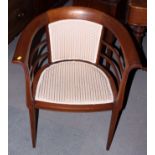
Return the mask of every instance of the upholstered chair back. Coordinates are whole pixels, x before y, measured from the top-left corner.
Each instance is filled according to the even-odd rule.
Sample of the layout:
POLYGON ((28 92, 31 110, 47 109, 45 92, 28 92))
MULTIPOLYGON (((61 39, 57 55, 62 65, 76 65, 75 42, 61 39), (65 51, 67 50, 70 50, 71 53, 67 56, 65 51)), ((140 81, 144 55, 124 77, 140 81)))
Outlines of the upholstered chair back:
POLYGON ((102 27, 100 24, 84 20, 74 19, 67 19, 59 21, 58 21, 48 24, 50 42, 51 54, 51 58, 52 62, 56 62, 57 61, 73 59, 89 61, 89 62, 96 63, 97 55, 98 52, 101 35, 102 27))

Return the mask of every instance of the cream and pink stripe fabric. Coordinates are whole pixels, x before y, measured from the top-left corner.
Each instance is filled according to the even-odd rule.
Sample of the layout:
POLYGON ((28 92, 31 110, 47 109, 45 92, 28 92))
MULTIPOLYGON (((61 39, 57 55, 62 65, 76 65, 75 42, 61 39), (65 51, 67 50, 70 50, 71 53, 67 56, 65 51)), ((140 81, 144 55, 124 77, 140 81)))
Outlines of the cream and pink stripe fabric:
POLYGON ((79 59, 89 61, 93 63, 95 63, 96 62, 97 54, 99 46, 100 38, 101 37, 102 25, 93 22, 82 20, 76 19, 67 19, 65 20, 57 21, 48 25, 49 31, 51 50, 51 58, 52 62, 58 61, 66 59, 79 59))
POLYGON ((95 104, 100 104, 109 103, 114 101, 113 95, 109 80, 105 73, 95 66, 94 65, 83 62, 77 61, 64 61, 66 62, 62 62, 54 64, 45 69, 42 73, 37 86, 36 91, 35 100, 53 103, 68 104, 80 105, 95 104))

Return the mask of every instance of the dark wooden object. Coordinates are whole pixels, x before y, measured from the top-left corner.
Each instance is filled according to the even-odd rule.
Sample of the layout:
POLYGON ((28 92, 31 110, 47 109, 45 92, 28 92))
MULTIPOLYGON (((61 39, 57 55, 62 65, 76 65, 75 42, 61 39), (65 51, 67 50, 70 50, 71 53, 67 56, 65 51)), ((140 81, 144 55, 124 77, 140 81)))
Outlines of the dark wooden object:
POLYGON ((116 17, 118 13, 119 9, 118 11, 118 8, 120 4, 121 0, 73 0, 74 4, 75 5, 79 6, 83 6, 93 8, 104 12, 114 17, 116 17))
POLYGON ((145 33, 145 31, 147 24, 147 1, 145 0, 130 0, 128 4, 127 22, 127 24, 129 24, 132 30, 134 35, 139 43, 141 43, 143 37, 145 33))
POLYGON ((9 42, 20 32, 21 32, 27 23, 32 19, 33 13, 33 6, 31 2, 31 0, 25 0, 27 1, 19 0, 9 0, 8 11, 8 41, 9 42))
POLYGON ((50 9, 62 6, 66 3, 65 2, 69 1, 67 0, 35 0, 34 3, 35 14, 37 14, 37 15, 46 11, 50 9))
POLYGON ((55 8, 63 5, 67 0, 9 0, 8 3, 8 27, 8 42, 11 42, 15 36, 17 36, 24 28, 32 19, 33 18, 39 14, 51 8, 55 8))
POLYGON ((129 27, 129 31, 130 31, 133 37, 134 40, 135 38, 135 43, 139 52, 140 57, 143 64, 144 70, 148 69, 147 68, 147 61, 145 56, 143 50, 142 44, 143 38, 145 35, 146 30, 147 26, 147 0, 129 0, 128 4, 128 8, 126 22, 129 27))
MULTIPOLYGON (((107 145, 107 151, 110 148, 114 135, 119 117, 124 106, 123 106, 126 99, 126 91, 128 91, 128 78, 132 70, 142 67, 134 44, 129 34, 125 28, 116 20, 108 15, 102 12, 93 9, 80 7, 65 7, 63 8, 55 9, 44 13, 33 20, 26 28, 23 32, 21 36, 17 45, 15 53, 13 59, 13 63, 16 63, 22 65, 25 74, 26 88, 26 98, 27 106, 29 110, 32 139, 33 148, 36 144, 37 122, 39 109, 56 110, 63 111, 86 112, 97 111, 112 110, 112 114, 107 145), (97 105, 74 105, 47 103, 34 100, 34 96, 35 90, 37 84, 37 80, 44 69, 48 66, 53 64, 49 57, 50 51, 47 47, 47 52, 43 53, 38 49, 42 49, 45 44, 48 48, 49 46, 47 26, 49 23, 63 19, 81 19, 90 21, 101 24, 117 38, 119 42, 120 46, 120 50, 106 42, 106 40, 102 39, 100 44, 101 47, 98 54, 96 66, 98 67, 106 73, 110 81, 111 85, 113 89, 114 97, 114 103, 109 103, 97 105), (45 32, 46 36, 45 40, 41 41, 35 46, 32 44, 35 42, 36 36, 40 32, 45 32), (103 48, 109 50, 113 53, 114 57, 110 57, 101 49, 103 48), (106 63, 110 64, 110 68, 106 68, 106 63), (99 64, 101 58, 105 63, 99 64), (46 63, 42 63, 46 61, 47 59, 46 63), (112 70, 109 69, 112 68, 112 70)), ((75 60, 78 61, 83 61, 81 60, 75 60)), ((104 28, 103 31, 104 34, 104 28)))

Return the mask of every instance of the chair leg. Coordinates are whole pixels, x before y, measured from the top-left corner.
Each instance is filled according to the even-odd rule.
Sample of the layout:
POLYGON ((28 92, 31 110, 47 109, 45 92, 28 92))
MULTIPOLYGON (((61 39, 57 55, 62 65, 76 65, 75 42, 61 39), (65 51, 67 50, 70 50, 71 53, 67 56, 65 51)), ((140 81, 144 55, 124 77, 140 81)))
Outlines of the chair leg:
POLYGON ((113 140, 114 136, 118 123, 121 113, 121 112, 117 110, 113 110, 112 113, 110 125, 108 138, 107 143, 106 150, 109 150, 113 140))
POLYGON ((32 145, 34 149, 36 147, 36 143, 37 131, 38 119, 39 113, 39 109, 29 108, 30 123, 31 129, 31 133, 32 145))

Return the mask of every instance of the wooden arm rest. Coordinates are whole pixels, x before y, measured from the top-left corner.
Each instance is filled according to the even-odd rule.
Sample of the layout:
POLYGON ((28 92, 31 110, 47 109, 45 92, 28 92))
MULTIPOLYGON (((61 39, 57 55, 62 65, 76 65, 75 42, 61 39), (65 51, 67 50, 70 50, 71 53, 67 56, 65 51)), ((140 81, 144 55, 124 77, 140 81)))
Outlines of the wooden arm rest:
POLYGON ((17 45, 12 61, 14 63, 23 64, 23 63, 27 66, 29 55, 30 49, 32 42, 33 39, 36 33, 44 26, 48 23, 48 19, 46 15, 46 13, 45 13, 41 15, 36 18, 29 24, 28 25, 24 30, 21 35, 17 44, 17 45))
POLYGON ((15 52, 13 57, 12 62, 13 63, 21 64, 23 68, 25 74, 26 86, 26 95, 27 107, 30 107, 33 103, 32 91, 31 86, 31 81, 32 81, 31 77, 30 73, 31 75, 30 69, 28 64, 30 53, 32 43, 33 39, 38 31, 43 27, 47 25, 48 21, 48 19, 46 13, 44 13, 36 18, 29 24, 28 25, 24 30, 21 35, 17 44, 15 52))

